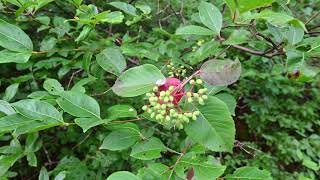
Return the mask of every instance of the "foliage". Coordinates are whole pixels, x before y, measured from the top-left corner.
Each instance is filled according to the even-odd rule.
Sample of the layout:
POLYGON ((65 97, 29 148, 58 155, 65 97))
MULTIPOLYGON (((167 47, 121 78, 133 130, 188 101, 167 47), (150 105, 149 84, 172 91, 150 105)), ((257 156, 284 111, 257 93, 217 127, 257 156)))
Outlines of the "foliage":
POLYGON ((106 1, 74 0, 0 0, 0 7, 0 84, 0 141, 0 179, 18 178, 43 179, 106 179, 110 180, 131 179, 198 179, 202 180, 211 179, 316 179, 319 175, 319 125, 319 79, 316 75, 320 72, 319 59, 320 40, 317 23, 319 2, 310 0, 298 2, 294 1, 270 0, 253 1, 241 0, 196 1, 192 0, 151 1, 141 0, 106 1))

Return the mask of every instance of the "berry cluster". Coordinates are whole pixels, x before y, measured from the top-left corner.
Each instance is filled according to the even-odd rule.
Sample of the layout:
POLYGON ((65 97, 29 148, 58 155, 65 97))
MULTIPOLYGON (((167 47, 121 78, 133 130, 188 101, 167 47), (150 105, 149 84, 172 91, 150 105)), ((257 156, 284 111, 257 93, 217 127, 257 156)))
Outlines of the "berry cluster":
MULTIPOLYGON (((207 88, 200 88, 197 93, 188 92, 186 93, 187 101, 190 103, 195 102, 195 101, 199 103, 200 105, 204 105, 205 104, 204 101, 208 99, 208 96, 206 94, 208 90, 207 88)), ((190 80, 189 84, 193 86, 192 87, 196 85, 202 85, 202 83, 203 83, 201 79, 197 79, 196 81, 194 80, 190 80)))
POLYGON ((169 77, 164 84, 158 87, 154 87, 152 93, 147 93, 146 95, 149 101, 148 105, 143 106, 142 109, 149 114, 152 119, 154 119, 161 124, 169 127, 173 127, 179 129, 183 129, 184 125, 183 124, 187 123, 191 120, 196 120, 200 113, 199 111, 194 111, 193 106, 188 106, 190 110, 186 110, 187 106, 182 110, 179 103, 183 96, 188 104, 197 104, 204 105, 206 100, 208 99, 207 93, 208 89, 202 87, 203 82, 201 79, 191 80, 189 82, 191 86, 188 92, 185 92, 184 87, 180 87, 185 84, 176 78, 169 77), (192 92, 196 89, 196 92, 192 92))
POLYGON ((174 77, 174 76, 178 77, 182 77, 185 76, 185 75, 187 71, 184 66, 177 67, 173 65, 175 64, 171 63, 166 66, 168 68, 168 72, 167 70, 169 77, 174 77))
POLYGON ((189 112, 182 112, 182 110, 176 107, 178 107, 175 102, 174 104, 175 96, 174 98, 176 92, 174 86, 170 86, 167 90, 163 91, 159 91, 159 87, 154 87, 153 92, 154 93, 147 93, 146 96, 147 96, 149 101, 149 105, 146 105, 141 108, 148 113, 149 113, 151 118, 154 119, 160 123, 160 124, 165 125, 170 127, 174 127, 178 129, 183 129, 183 123, 187 123, 191 120, 196 120, 200 113, 199 111, 189 112))

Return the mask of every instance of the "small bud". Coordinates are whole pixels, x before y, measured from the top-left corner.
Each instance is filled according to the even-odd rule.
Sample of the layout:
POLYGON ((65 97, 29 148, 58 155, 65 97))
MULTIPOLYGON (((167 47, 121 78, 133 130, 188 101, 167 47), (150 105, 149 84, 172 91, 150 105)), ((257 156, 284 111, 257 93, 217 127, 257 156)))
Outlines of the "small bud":
POLYGON ((200 115, 200 111, 195 111, 194 110, 193 115, 197 116, 200 115))
POLYGON ((186 95, 187 97, 191 97, 192 96, 191 92, 187 92, 186 95))
POLYGON ((167 106, 166 104, 162 104, 161 107, 161 109, 165 110, 167 106))
POLYGON ((166 105, 170 108, 173 108, 174 106, 174 104, 173 103, 169 103, 166 105))
POLYGON ((204 93, 205 93, 209 90, 207 88, 203 88, 204 93))
POLYGON ((174 97, 173 96, 169 96, 169 100, 172 102, 174 99, 174 97))
POLYGON ((203 89, 199 89, 198 92, 199 94, 203 94, 204 93, 203 89))
POLYGON ((160 97, 164 97, 166 92, 165 91, 161 91, 160 93, 160 97))
POLYGON ((203 99, 200 97, 199 96, 198 102, 200 105, 204 105, 205 104, 203 99))
POLYGON ((165 118, 165 121, 168 122, 171 120, 170 116, 167 115, 165 118))
POLYGON ((164 97, 163 101, 166 103, 169 102, 169 98, 168 97, 164 97))
POLYGON ((167 64, 167 68, 171 68, 171 67, 170 63, 168 66, 167 64))
POLYGON ((194 85, 195 83, 196 82, 192 79, 192 81, 191 79, 189 83, 191 84, 189 85, 194 85))
POLYGON ((188 100, 187 101, 190 103, 194 102, 192 101, 194 100, 190 97, 186 99, 188 100))
POLYGON ((181 69, 185 68, 183 67, 185 66, 180 66, 181 69))
POLYGON ((200 79, 197 79, 196 82, 196 83, 200 85, 204 82, 200 79))
POLYGON ((193 93, 193 96, 196 98, 200 97, 199 96, 199 94, 197 93, 193 93))
POLYGON ((208 96, 207 95, 203 95, 202 98, 203 100, 207 100, 208 98, 208 96))
POLYGON ((170 86, 168 90, 171 92, 174 90, 174 86, 170 86))
POLYGON ((157 92, 158 91, 158 87, 156 85, 153 89, 154 92, 157 92))
POLYGON ((165 112, 167 111, 164 110, 160 111, 161 116, 162 115, 165 115, 167 113, 165 112))
POLYGON ((153 118, 155 117, 155 112, 151 113, 150 117, 153 118))
POLYGON ((153 109, 150 108, 146 111, 150 114, 153 112, 153 109))
POLYGON ((157 103, 155 107, 154 107, 156 110, 161 108, 161 106, 158 102, 158 105, 157 103))
POLYGON ((146 106, 145 104, 142 108, 142 110, 146 111, 148 108, 147 104, 146 106))
POLYGON ((171 91, 170 93, 170 91, 166 91, 166 95, 165 93, 166 96, 170 96, 171 91))
POLYGON ((192 118, 192 120, 197 120, 197 116, 193 115, 192 118))
POLYGON ((162 117, 163 116, 159 114, 157 115, 156 115, 155 119, 158 120, 160 120, 162 117))
POLYGON ((176 111, 174 109, 170 109, 169 112, 170 114, 174 114, 176 111))
POLYGON ((146 93, 147 98, 148 97, 151 97, 151 93, 146 93))

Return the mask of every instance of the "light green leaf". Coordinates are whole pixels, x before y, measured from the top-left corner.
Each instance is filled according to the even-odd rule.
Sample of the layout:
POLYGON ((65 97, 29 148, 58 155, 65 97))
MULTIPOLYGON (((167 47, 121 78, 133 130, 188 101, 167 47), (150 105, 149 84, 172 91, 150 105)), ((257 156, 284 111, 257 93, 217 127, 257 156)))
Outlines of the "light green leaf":
POLYGON ((319 171, 320 167, 320 165, 319 165, 315 162, 313 161, 309 158, 304 158, 303 161, 302 165, 304 165, 306 167, 315 171, 319 171))
POLYGON ((19 84, 17 83, 13 84, 12 84, 6 88, 5 93, 3 99, 4 100, 8 102, 9 102, 13 99, 16 94, 18 90, 19 84))
POLYGON ((16 110, 17 112, 26 117, 32 119, 44 121, 49 120, 54 120, 58 121, 63 122, 63 118, 61 113, 52 105, 46 102, 34 99, 26 99, 13 103, 12 105, 16 110))
POLYGON ((214 96, 216 97, 222 101, 226 104, 228 108, 230 113, 231 113, 231 115, 235 116, 235 110, 237 103, 235 99, 232 95, 225 93, 220 93, 214 96))
POLYGON ((32 54, 31 52, 19 52, 11 51, 6 49, 1 51, 0 52, 0 64, 3 63, 26 63, 29 59, 32 54))
POLYGON ((140 135, 138 132, 130 130, 131 129, 119 129, 121 130, 116 130, 111 132, 103 141, 102 145, 101 145, 100 149, 106 149, 114 151, 127 149, 128 148, 130 147, 138 141, 140 137, 140 135))
POLYGON ((107 109, 108 116, 108 119, 113 120, 121 118, 133 117, 137 117, 137 113, 136 109, 129 105, 115 105, 107 109))
POLYGON ((38 180, 49 180, 49 175, 47 169, 44 167, 42 167, 40 173, 38 177, 38 180))
POLYGON ((112 3, 108 3, 113 6, 114 6, 114 7, 119 9, 130 15, 135 16, 137 16, 136 9, 135 7, 130 4, 122 2, 110 2, 112 3))
POLYGON ((222 15, 217 7, 210 3, 209 3, 202 1, 199 6, 198 8, 199 12, 199 15, 202 23, 210 29, 214 31, 215 34, 219 34, 222 27, 222 15))
POLYGON ((193 168, 194 172, 194 179, 209 180, 217 179, 219 177, 223 174, 226 168, 226 166, 224 166, 212 164, 212 162, 206 162, 206 159, 196 157, 194 153, 188 153, 183 157, 178 165, 178 170, 181 166, 182 169, 186 169, 193 168))
POLYGON ((237 59, 236 61, 226 60, 209 60, 207 61, 201 66, 200 71, 200 77, 207 83, 214 86, 224 86, 229 85, 235 82, 239 79, 241 72, 241 64, 239 60, 237 59))
POLYGON ((0 112, 2 112, 7 115, 15 114, 16 113, 15 111, 7 101, 0 100, 0 112))
POLYGON ((181 27, 177 29, 175 34, 180 35, 213 35, 215 32, 209 29, 199 26, 194 25, 191 25, 187 26, 181 27))
POLYGON ((105 71, 112 73, 118 76, 119 76, 122 71, 126 68, 126 61, 121 52, 119 48, 113 47, 109 47, 105 49, 100 53, 96 56, 97 62, 105 71))
POLYGON ((160 153, 166 150, 166 148, 164 144, 162 143, 160 139, 153 137, 145 141, 135 144, 132 148, 132 150, 130 156, 141 160, 150 160, 162 157, 160 153))
POLYGON ((265 170, 261 170, 256 167, 243 167, 239 168, 232 174, 225 177, 228 180, 232 180, 234 179, 239 180, 272 180, 272 178, 269 172, 265 170))
POLYGON ((86 39, 89 35, 93 28, 90 26, 84 26, 82 31, 81 31, 79 35, 76 39, 76 40, 74 41, 79 42, 86 39))
POLYGON ((261 7, 267 6, 272 4, 276 0, 236 0, 238 1, 232 0, 225 0, 232 13, 234 14, 236 10, 241 14, 248 11, 261 7))
POLYGON ((31 152, 27 154, 27 157, 28 165, 33 167, 37 167, 37 158, 34 152, 31 152))
POLYGON ((11 51, 22 52, 29 52, 33 50, 33 45, 31 40, 28 35, 17 26, 10 24, 0 19, 0 46, 7 49, 11 51))
POLYGON ((143 180, 141 179, 137 176, 131 173, 132 172, 124 171, 120 171, 116 172, 110 175, 107 179, 108 180, 143 180))
POLYGON ((193 65, 197 64, 201 62, 209 57, 217 54, 223 50, 220 48, 221 44, 216 41, 210 41, 205 43, 194 52, 192 52, 193 54, 189 57, 187 58, 191 63, 193 65))
POLYGON ((99 125, 104 123, 104 121, 98 118, 92 117, 88 117, 90 118, 77 118, 74 120, 76 124, 80 126, 82 128, 84 133, 91 128, 99 125))
POLYGON ((53 127, 58 126, 60 126, 64 124, 60 121, 54 120, 53 119, 49 119, 45 121, 41 121, 32 119, 29 119, 29 122, 20 126, 15 129, 14 133, 17 135, 19 135, 29 133, 36 132, 53 127))
POLYGON ((57 99, 57 102, 60 107, 65 111, 70 114, 77 117, 94 117, 100 119, 100 109, 99 105, 96 100, 89 96, 88 95, 76 92, 68 91, 63 91, 65 92, 60 92, 59 95, 62 98, 57 99))
POLYGON ((196 107, 201 113, 197 120, 189 122, 186 126, 185 130, 188 136, 193 140, 203 145, 207 148, 213 151, 221 152, 225 151, 232 152, 234 142, 235 138, 235 126, 227 105, 216 97, 209 96, 208 101, 207 99, 206 105, 202 106, 200 105, 196 107))
POLYGON ((130 69, 126 71, 122 74, 120 76, 117 80, 112 88, 112 89, 118 96, 127 97, 132 97, 141 95, 146 93, 147 92, 151 91, 154 86, 165 81, 165 77, 164 76, 161 72, 156 66, 149 64, 143 64, 145 65, 138 66, 130 69))
POLYGON ((84 78, 82 79, 75 84, 71 89, 71 91, 77 92, 84 93, 86 92, 85 88, 83 86, 87 84, 96 80, 96 78, 91 76, 90 76, 86 78, 84 78))
POLYGON ((159 163, 154 163, 152 164, 148 164, 148 166, 143 168, 139 169, 138 176, 142 178, 144 180, 168 180, 168 179, 170 175, 169 167, 163 164, 159 163))
POLYGON ((304 34, 304 30, 300 27, 296 27, 291 25, 288 30, 284 33, 285 37, 287 38, 289 43, 292 45, 294 45, 300 42, 301 41, 302 41, 304 34))
POLYGON ((114 11, 106 14, 102 17, 100 19, 101 22, 106 22, 112 24, 118 24, 123 22, 124 16, 122 13, 123 12, 118 11, 114 11))
POLYGON ((64 89, 60 83, 55 79, 46 79, 43 84, 43 88, 49 93, 53 95, 57 95, 62 92, 64 91, 64 89))
POLYGON ((18 114, 13 114, 11 115, 5 116, 1 118, 0 119, 0 133, 3 132, 11 131, 17 128, 18 127, 25 125, 34 121, 36 121, 35 120, 27 118, 18 114))
POLYGON ((223 44, 228 45, 242 44, 248 42, 249 38, 250 32, 247 31, 243 29, 239 29, 241 30, 234 30, 230 36, 229 36, 227 40, 223 42, 223 44))
POLYGON ((46 37, 41 41, 40 46, 40 51, 47 51, 52 50, 55 46, 57 42, 57 39, 54 37, 48 36, 46 37))
POLYGON ((135 4, 135 7, 142 11, 144 15, 145 14, 146 15, 151 13, 151 7, 145 4, 137 3, 139 4, 135 4))
MULTIPOLYGON (((11 155, 5 156, 0 156, 0 177, 2 177, 15 162, 22 157, 22 154, 15 154, 11 155)), ((0 130, 1 132, 1 128, 0 130)))
POLYGON ((64 180, 66 176, 67 171, 66 173, 66 171, 62 171, 56 176, 55 176, 54 180, 64 180))
POLYGON ((83 63, 82 65, 84 70, 88 73, 90 73, 90 67, 92 59, 93 53, 94 52, 87 51, 83 56, 83 63))

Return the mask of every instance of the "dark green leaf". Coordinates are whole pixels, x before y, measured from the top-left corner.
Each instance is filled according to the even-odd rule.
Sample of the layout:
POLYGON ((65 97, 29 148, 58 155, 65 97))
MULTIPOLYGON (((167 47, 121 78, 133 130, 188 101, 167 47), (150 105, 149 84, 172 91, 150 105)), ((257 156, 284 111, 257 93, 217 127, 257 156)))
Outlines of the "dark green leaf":
POLYGON ((199 15, 202 23, 209 28, 214 31, 215 34, 220 34, 220 31, 222 27, 222 15, 217 7, 210 3, 204 2, 202 1, 199 6, 198 8, 199 12, 199 15))
POLYGON ((108 114, 108 118, 109 120, 113 120, 121 118, 133 117, 137 117, 137 113, 136 109, 129 105, 115 105, 107 109, 108 114))
POLYGON ((101 149, 106 149, 114 151, 127 149, 128 148, 135 144, 139 139, 140 138, 140 134, 138 132, 130 130, 131 129, 119 129, 121 130, 112 131, 104 140, 100 148, 101 149))
POLYGON ((265 170, 261 170, 256 167, 240 167, 242 168, 238 168, 233 174, 229 175, 226 176, 226 179, 229 180, 235 179, 240 180, 272 180, 272 178, 269 172, 265 170))
POLYGON ((150 160, 162 157, 160 153, 166 150, 166 148, 164 144, 162 143, 160 139, 153 137, 145 141, 135 144, 132 148, 132 150, 130 156, 141 160, 150 160))
POLYGON ((108 180, 143 180, 141 179, 137 176, 131 173, 132 172, 124 171, 120 171, 116 172, 110 175, 107 179, 108 180))
POLYGON ((201 26, 189 25, 190 26, 185 26, 177 29, 175 34, 180 35, 213 35, 215 32, 209 29, 202 27, 201 26))
POLYGON ((100 66, 106 71, 114 74, 118 76, 119 76, 122 71, 126 68, 126 61, 121 52, 119 48, 113 47, 109 47, 105 49, 100 53, 96 56, 97 61, 100 66))

